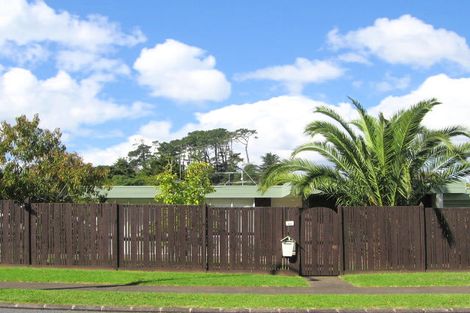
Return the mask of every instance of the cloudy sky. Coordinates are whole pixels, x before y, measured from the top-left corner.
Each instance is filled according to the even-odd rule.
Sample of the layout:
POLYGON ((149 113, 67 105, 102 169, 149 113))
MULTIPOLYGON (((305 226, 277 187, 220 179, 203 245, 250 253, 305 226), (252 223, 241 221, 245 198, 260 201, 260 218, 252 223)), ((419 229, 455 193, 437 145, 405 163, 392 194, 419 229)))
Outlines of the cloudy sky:
POLYGON ((286 158, 294 147, 304 142, 303 127, 316 117, 312 112, 317 105, 333 106, 346 117, 355 116, 347 97, 355 98, 372 111, 390 114, 424 99, 435 97, 443 103, 425 119, 429 127, 438 128, 453 124, 470 126, 470 29, 468 19, 470 1, 360 1, 286 1, 282 0, 248 1, 158 1, 148 0, 118 1, 112 0, 48 1, 0 0, 0 120, 13 121, 16 116, 39 114, 43 127, 61 129, 69 150, 80 152, 86 160, 95 164, 110 164, 139 142, 165 141, 181 137, 191 130, 222 127, 232 130, 243 127, 258 130, 258 137, 249 150, 255 161, 265 152, 275 152, 286 158))

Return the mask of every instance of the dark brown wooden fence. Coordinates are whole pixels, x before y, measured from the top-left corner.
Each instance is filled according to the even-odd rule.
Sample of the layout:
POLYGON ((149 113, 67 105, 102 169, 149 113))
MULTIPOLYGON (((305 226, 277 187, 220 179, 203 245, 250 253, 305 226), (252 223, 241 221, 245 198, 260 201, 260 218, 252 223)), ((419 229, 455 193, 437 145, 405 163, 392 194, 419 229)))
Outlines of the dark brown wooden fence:
POLYGON ((245 208, 217 208, 201 206, 132 205, 100 204, 42 204, 18 205, 11 201, 0 201, 0 264, 10 264, 58 266, 87 266, 132 269, 181 269, 223 271, 276 272, 280 271, 298 273, 302 275, 337 275, 343 272, 406 270, 414 271, 435 270, 470 270, 470 208, 437 209, 418 207, 342 207, 337 210, 326 208, 277 208, 267 207, 245 208), (282 257, 280 240, 288 235, 297 241, 297 255, 291 259, 282 257))

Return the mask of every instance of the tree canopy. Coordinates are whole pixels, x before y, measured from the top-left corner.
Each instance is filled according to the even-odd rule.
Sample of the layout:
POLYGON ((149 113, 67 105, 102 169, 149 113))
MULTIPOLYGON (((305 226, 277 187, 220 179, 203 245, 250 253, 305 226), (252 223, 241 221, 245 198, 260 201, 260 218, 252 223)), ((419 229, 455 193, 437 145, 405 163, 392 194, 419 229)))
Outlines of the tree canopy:
POLYGON ((240 129, 231 132, 223 128, 208 130, 198 130, 188 133, 185 137, 167 142, 154 142, 151 146, 144 143, 137 144, 134 150, 130 151, 127 157, 117 160, 109 169, 108 183, 114 185, 148 185, 155 184, 154 176, 165 171, 168 167, 180 179, 187 167, 194 162, 203 162, 211 165, 214 170, 210 180, 215 184, 224 183, 226 179, 222 173, 239 171, 240 165, 244 160, 241 155, 234 147, 234 143, 239 143, 243 146, 246 162, 249 158, 248 149, 248 142, 250 137, 256 134, 256 130, 240 129))
POLYGON ((210 179, 212 168, 210 164, 203 162, 193 162, 188 167, 182 179, 179 179, 176 174, 169 169, 157 175, 156 179, 158 187, 160 188, 160 193, 155 196, 156 201, 165 203, 166 204, 175 204, 198 205, 204 203, 206 194, 214 191, 210 179))
POLYGON ((348 122, 333 110, 325 106, 317 107, 316 112, 330 119, 330 121, 315 120, 306 126, 305 133, 311 137, 313 141, 298 147, 293 153, 291 159, 283 161, 271 167, 263 178, 262 189, 266 190, 269 186, 288 182, 292 184, 294 193, 307 197, 315 190, 319 190, 328 195, 335 198, 340 205, 369 205, 386 206, 418 204, 425 195, 450 182, 456 181, 470 174, 470 142, 457 143, 459 137, 469 138, 469 132, 465 127, 453 126, 438 130, 430 130, 422 125, 423 118, 440 102, 434 99, 420 102, 406 110, 401 111, 386 119, 382 113, 377 116, 369 114, 359 102, 352 100, 359 116, 357 120, 348 122), (305 152, 317 152, 327 160, 324 164, 316 163, 304 158, 299 158, 299 154, 305 152), (325 140, 316 140, 319 136, 325 140))
POLYGON ((37 115, 30 121, 24 116, 17 117, 14 126, 5 121, 0 124, 0 199, 10 199, 22 202, 28 201, 33 202, 65 202, 89 200, 98 196, 97 187, 102 187, 107 174, 105 170, 100 168, 95 168, 90 164, 86 163, 75 153, 68 153, 65 146, 61 141, 61 134, 59 130, 50 131, 39 127, 40 120, 37 115))

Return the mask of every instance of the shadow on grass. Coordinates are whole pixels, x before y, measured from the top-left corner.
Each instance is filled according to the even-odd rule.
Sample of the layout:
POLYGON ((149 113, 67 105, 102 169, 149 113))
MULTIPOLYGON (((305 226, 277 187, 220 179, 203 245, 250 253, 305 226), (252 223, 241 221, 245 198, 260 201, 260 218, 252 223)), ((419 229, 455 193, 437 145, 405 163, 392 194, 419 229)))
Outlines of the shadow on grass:
POLYGON ((119 287, 134 286, 138 286, 151 281, 138 280, 140 281, 138 281, 122 284, 116 284, 96 285, 92 284, 88 285, 72 286, 57 287, 53 287, 41 288, 41 290, 66 290, 83 289, 108 288, 119 287))
MULTIPOLYGON (((181 277, 156 279, 142 280, 138 280, 131 282, 126 283, 104 284, 91 284, 76 282, 75 283, 79 284, 83 284, 78 286, 74 286, 52 287, 42 288, 42 290, 63 290, 86 289, 101 289, 121 287, 134 286, 152 286, 157 287, 161 286, 170 287, 184 286, 188 287, 209 286, 233 286, 230 284, 211 284, 211 282, 220 280, 221 279, 228 279, 236 277, 240 277, 240 275, 234 274, 223 274, 216 277, 203 277, 193 278, 189 279, 190 283, 188 285, 188 277, 181 277), (166 282, 173 282, 173 284, 163 284, 166 282), (180 285, 178 282, 186 282, 180 285)), ((251 284, 245 285, 241 283, 241 286, 254 286, 251 284)), ((63 284, 68 284, 64 282, 63 284)))

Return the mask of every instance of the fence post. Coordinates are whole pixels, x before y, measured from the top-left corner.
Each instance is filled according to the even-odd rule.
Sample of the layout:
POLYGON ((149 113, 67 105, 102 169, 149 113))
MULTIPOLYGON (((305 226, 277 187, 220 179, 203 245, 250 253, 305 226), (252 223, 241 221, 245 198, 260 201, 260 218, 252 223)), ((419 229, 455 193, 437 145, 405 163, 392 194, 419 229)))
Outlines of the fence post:
POLYGON ((208 245, 208 218, 208 206, 209 205, 205 204, 203 210, 203 223, 204 227, 203 246, 203 257, 204 263, 203 268, 207 271, 209 270, 209 266, 208 245))
POLYGON ((423 252, 422 259, 422 270, 425 271, 427 270, 427 246, 426 225, 426 209, 422 202, 420 204, 421 217, 422 223, 421 228, 421 240, 423 252))
POLYGON ((302 251, 304 247, 304 237, 302 231, 303 231, 302 227, 303 217, 304 208, 302 207, 303 208, 298 207, 297 209, 298 215, 298 222, 297 231, 298 229, 297 236, 298 239, 297 248, 298 271, 298 275, 303 275, 303 256, 302 251))
POLYGON ((115 204, 115 228, 116 226, 115 233, 115 246, 114 253, 115 269, 118 270, 120 266, 120 239, 121 241, 120 234, 120 223, 119 212, 119 204, 115 204))
POLYGON ((31 224, 31 205, 28 201, 25 205, 25 210, 26 210, 25 214, 27 220, 25 224, 26 225, 25 229, 27 233, 26 235, 27 239, 27 245, 28 245, 26 250, 28 255, 27 256, 27 263, 28 265, 32 265, 32 243, 31 224))
POLYGON ((344 223, 343 212, 343 208, 342 206, 338 206, 337 210, 338 214, 339 226, 340 230, 339 247, 339 271, 340 275, 344 274, 345 270, 345 254, 344 233, 344 223))

